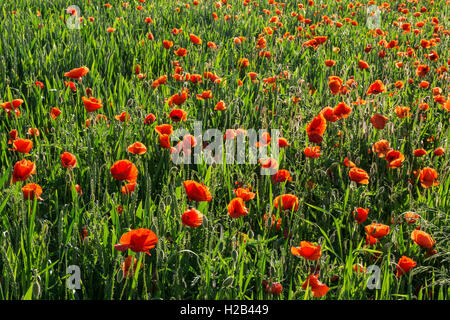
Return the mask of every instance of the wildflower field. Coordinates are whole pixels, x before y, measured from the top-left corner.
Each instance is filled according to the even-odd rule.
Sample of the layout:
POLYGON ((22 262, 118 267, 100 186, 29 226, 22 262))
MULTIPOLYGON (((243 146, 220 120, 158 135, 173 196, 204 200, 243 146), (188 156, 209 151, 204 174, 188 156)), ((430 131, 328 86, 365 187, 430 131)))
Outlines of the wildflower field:
POLYGON ((53 0, 0 1, 0 300, 32 299, 73 300, 81 299, 278 300, 446 300, 450 298, 450 98, 449 1, 383 1, 168 0, 53 0), (243 162, 229 161, 231 154, 211 147, 233 145, 247 156, 243 162), (205 133, 212 128, 221 134, 209 140, 205 133), (248 138, 253 131, 258 132, 257 140, 248 138), (184 161, 174 161, 181 154, 184 161))

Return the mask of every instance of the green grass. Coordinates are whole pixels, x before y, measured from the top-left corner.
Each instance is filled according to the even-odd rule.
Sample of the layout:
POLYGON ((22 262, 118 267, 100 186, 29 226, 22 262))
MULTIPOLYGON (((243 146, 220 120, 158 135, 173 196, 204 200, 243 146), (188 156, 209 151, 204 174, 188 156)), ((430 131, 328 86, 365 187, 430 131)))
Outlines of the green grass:
POLYGON ((0 102, 23 99, 20 117, 0 112, 0 300, 25 299, 316 299, 302 287, 312 267, 320 266, 319 280, 331 289, 322 299, 445 299, 450 297, 450 232, 449 113, 433 99, 432 88, 441 87, 444 98, 449 99, 448 71, 441 77, 434 69, 449 65, 448 6, 443 1, 407 3, 408 15, 396 10, 401 1, 389 1, 390 10, 381 9, 381 29, 389 34, 384 39, 398 41, 399 49, 385 49, 378 43, 383 37, 374 37, 366 26, 367 2, 350 9, 348 0, 310 6, 304 1, 285 1, 285 8, 260 0, 248 3, 228 0, 232 7, 217 8, 213 1, 200 0, 199 6, 179 1, 129 1, 129 8, 112 0, 110 9, 95 1, 5 1, 0 7, 0 102), (203 130, 217 128, 224 133, 228 128, 278 129, 291 145, 280 151, 279 168, 289 170, 294 180, 274 185, 270 176, 261 176, 258 165, 172 164, 169 151, 160 147, 154 127, 165 122, 193 133, 194 121, 201 121, 203 130), (348 118, 328 123, 319 159, 307 159, 302 151, 309 143, 305 126, 326 106, 334 107, 343 100, 353 109, 348 118), (121 265, 128 253, 113 249, 123 234, 137 228, 150 228, 159 238, 150 255, 128 252, 139 260, 134 277, 124 280, 121 265), (129 196, 120 193, 121 183, 111 177, 110 167, 120 159, 129 159, 139 170, 136 190, 129 196), (257 196, 246 204, 250 214, 234 220, 226 212, 237 181, 252 187, 257 196), (369 152, 373 144, 383 138, 406 157, 400 169, 388 169, 386 161, 369 152), (185 73, 195 74, 210 71, 224 79, 219 85, 205 79, 200 84, 173 81, 173 62, 178 60, 185 73), (187 86, 190 98, 180 107, 188 113, 187 121, 173 123, 167 116, 172 108, 164 101, 187 86), (196 203, 188 200, 183 185, 184 179, 206 183, 214 197, 211 202, 196 203), (277 9, 284 13, 279 17, 283 25, 265 38, 272 58, 260 58, 255 47, 258 36, 265 29, 277 9), (316 263, 291 254, 290 247, 299 245, 302 240, 321 244, 322 256, 316 263), (374 222, 390 225, 390 233, 376 246, 366 247, 364 226, 374 222), (10 183, 15 162, 26 158, 36 163, 36 173, 25 182, 10 183), (437 253, 430 257, 409 236, 417 225, 435 239, 437 253), (273 206, 273 198, 287 192, 299 197, 299 210, 280 214, 273 206), (424 189, 414 178, 413 171, 427 166, 437 170, 439 186, 424 189), (358 263, 366 267, 375 264, 380 268, 381 289, 367 289, 369 275, 358 274, 351 268, 358 263), (357 85, 346 95, 331 95, 327 77, 334 75, 346 81, 352 76, 357 85), (347 157, 371 176, 368 186, 352 182, 342 162, 347 157), (90 69, 74 93, 64 85, 64 73, 84 65, 90 69), (28 155, 10 151, 9 133, 16 128, 19 137, 33 140, 34 145, 28 155), (203 212, 206 221, 197 229, 182 226, 181 214, 192 206, 203 212), (85 111, 82 99, 88 87, 105 105, 92 116, 85 111), (67 266, 79 265, 81 273, 81 290, 67 290, 67 266), (84 19, 79 30, 66 27, 68 5, 78 6, 84 19), (42 200, 24 200, 21 189, 27 182, 35 182, 43 188, 42 200), (420 34, 408 33, 392 24, 403 15, 412 25, 427 20, 420 34), (396 278, 397 261, 404 254, 418 263, 408 274, 396 278), (418 87, 421 80, 415 73, 415 61, 431 66, 425 78, 430 84, 429 90, 418 87), (343 27, 321 23, 313 31, 290 12, 303 15, 317 25, 325 15, 343 27), (269 229, 262 223, 265 212, 282 218, 282 230, 269 229), (78 167, 70 171, 62 166, 60 156, 65 151, 75 154, 78 167), (390 118, 385 128, 377 131, 369 121, 375 111, 390 118), (380 78, 388 91, 377 96, 366 96, 369 85, 380 78), (262 280, 282 283, 283 291, 278 297, 266 292, 262 280), (359 226, 352 216, 356 207, 370 208, 368 219, 359 226), (315 50, 302 45, 309 37, 327 36, 327 41, 315 50), (149 149, 141 156, 128 153, 127 147, 138 140, 149 149), (410 210, 422 216, 415 225, 400 221, 400 216, 410 210), (399 119, 393 110, 398 105, 411 107, 411 118, 399 119), (277 78, 275 91, 262 80, 288 70, 289 78, 277 78), (86 127, 86 119, 102 113, 109 119, 86 127), (441 38, 433 48, 421 48, 420 39, 441 38), (199 101, 195 95, 211 89, 214 99, 199 101), (168 82, 155 90, 153 80, 167 74, 168 82), (236 64, 242 56, 250 60, 250 66, 241 71, 236 64), (126 110, 131 116, 127 124, 113 118, 126 110), (189 41, 190 32, 200 37, 204 43, 198 47, 189 41), (423 158, 415 158, 412 152, 420 147, 430 152, 423 158), (154 112, 157 122, 144 126, 144 117, 154 112), (398 56, 409 47, 415 48, 416 57, 398 56), (139 80, 133 72, 137 63, 147 78, 139 80), (188 49, 186 57, 178 57, 172 52, 180 47, 188 49), (371 69, 359 71, 358 59, 366 60, 371 69), (440 58, 432 62, 424 56, 434 49, 440 58), (223 99, 228 109, 218 112, 213 106, 223 99), (63 112, 55 121, 50 116, 52 106, 63 112), (435 31, 430 18, 437 17, 443 29, 435 31), (258 82, 252 83, 246 75, 250 71, 258 73, 258 82), (437 146, 446 149, 443 157, 432 156, 437 146), (27 136, 28 128, 39 128, 40 136, 27 136), (423 100, 431 107, 423 113, 417 105, 423 100), (163 49, 163 39, 175 42, 170 50, 163 49), (429 10, 418 17, 412 16, 424 5, 429 10), (232 39, 241 35, 248 40, 236 45, 232 39), (337 65, 328 68, 323 61, 334 59, 337 65), (85 242, 80 237, 84 226, 89 233, 85 242), (383 254, 377 263, 370 257, 376 252, 383 254), (359 98, 367 101, 366 105, 351 105, 359 98), (172 35, 172 28, 183 28, 182 34, 172 35), (35 80, 45 83, 42 91, 34 85, 35 80), (394 82, 404 81, 404 88, 395 89, 394 82), (211 51, 206 42, 213 41, 218 48, 211 51), (344 21, 345 17, 358 22, 356 27, 344 21), (74 189, 76 183, 84 190, 80 196, 74 189), (383 48, 388 53, 384 59, 377 54, 383 48), (369 43, 373 48, 368 54, 363 50, 369 43), (153 41, 147 39, 149 31, 155 36, 153 41), (287 31, 294 39, 282 38, 287 31), (225 22, 224 14, 234 17, 225 22), (402 69, 394 64, 403 60, 402 69), (155 22, 144 23, 147 16, 155 22), (108 26, 117 30, 108 34, 108 26))

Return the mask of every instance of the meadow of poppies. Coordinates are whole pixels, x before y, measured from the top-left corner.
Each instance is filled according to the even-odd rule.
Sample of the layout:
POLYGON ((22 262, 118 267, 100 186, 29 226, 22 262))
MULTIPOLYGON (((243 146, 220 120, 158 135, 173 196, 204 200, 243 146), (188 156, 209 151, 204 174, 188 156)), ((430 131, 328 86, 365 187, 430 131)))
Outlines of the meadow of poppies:
POLYGON ((450 162, 449 1, 418 0, 386 1, 165 0, 96 1, 92 0, 5 0, 0 3, 0 147, 0 300, 33 299, 76 300, 80 299, 277 300, 447 300, 450 296, 450 162), (267 156, 241 162, 226 161, 231 154, 208 153, 215 144, 233 143, 240 139, 248 150, 267 150, 267 156), (206 132, 212 128, 221 134, 208 141, 206 132), (174 162, 176 154, 196 161, 174 162), (247 139, 252 131, 259 132, 257 140, 247 139))

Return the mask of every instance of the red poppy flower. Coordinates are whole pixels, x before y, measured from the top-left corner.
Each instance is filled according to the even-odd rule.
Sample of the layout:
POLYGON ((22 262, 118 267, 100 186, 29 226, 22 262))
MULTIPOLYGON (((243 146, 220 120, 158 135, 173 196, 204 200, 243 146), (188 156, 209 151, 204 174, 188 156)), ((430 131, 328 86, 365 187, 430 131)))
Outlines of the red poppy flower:
POLYGON ((306 131, 308 135, 309 141, 315 143, 317 140, 317 136, 321 138, 326 129, 326 120, 322 114, 320 114, 314 118, 307 126, 306 131), (313 141, 310 140, 313 139, 313 141))
POLYGON ((287 181, 292 181, 292 178, 289 171, 284 169, 280 169, 282 170, 278 170, 274 175, 273 173, 272 177, 271 177, 274 184, 281 183, 287 181))
POLYGON ((173 131, 173 129, 172 125, 168 124, 163 124, 155 127, 155 131, 160 135, 168 135, 168 136, 172 135, 173 131))
POLYGON ((348 106, 345 102, 341 102, 332 110, 334 111, 334 115, 339 119, 343 118, 347 118, 350 113, 351 113, 352 109, 352 108, 348 106))
POLYGON ((128 150, 129 152, 134 154, 141 155, 146 153, 147 149, 145 145, 139 142, 136 142, 132 144, 128 147, 128 150))
POLYGON ((370 120, 372 124, 376 129, 380 130, 384 129, 385 126, 387 121, 388 121, 388 118, 380 114, 377 113, 373 115, 370 120))
POLYGON ((127 278, 131 278, 134 274, 136 270, 138 260, 132 256, 127 256, 127 257, 125 260, 122 264, 123 275, 123 279, 127 278))
POLYGON ((304 149, 304 153, 306 157, 311 158, 318 158, 322 155, 321 154, 320 146, 315 146, 311 147, 307 147, 304 149))
POLYGON ((160 134, 159 137, 159 143, 160 147, 167 149, 169 149, 171 148, 170 135, 164 134, 160 134))
POLYGON ((14 166, 12 177, 11 184, 16 182, 19 181, 24 181, 33 174, 36 174, 36 167, 34 163, 28 160, 24 159, 19 161, 18 160, 14 166))
POLYGON ((375 82, 370 85, 368 91, 367 90, 367 95, 378 94, 384 92, 386 92, 384 85, 381 80, 376 80, 375 82))
POLYGON ((380 158, 384 158, 389 151, 393 149, 390 148, 390 143, 386 140, 379 140, 379 141, 375 143, 372 147, 372 151, 377 154, 378 157, 380 158))
POLYGON ((310 274, 306 280, 302 285, 302 288, 306 290, 309 286, 313 294, 313 296, 319 298, 323 296, 329 291, 329 287, 324 284, 318 280, 318 274, 314 275, 315 274, 310 274))
POLYGON ((124 194, 130 194, 134 191, 136 186, 136 182, 131 182, 133 183, 129 183, 124 186, 121 187, 121 193, 124 194))
POLYGON ((186 180, 183 184, 185 190, 188 197, 191 201, 206 201, 208 202, 212 200, 212 197, 208 187, 203 184, 197 182, 192 180, 186 180))
POLYGON ((83 76, 84 76, 90 71, 88 67, 83 66, 83 67, 73 69, 68 72, 65 73, 64 76, 68 77, 68 78, 81 80, 83 76))
POLYGON ((202 40, 197 36, 193 34, 188 35, 190 36, 190 38, 191 42, 198 45, 202 44, 202 40))
POLYGON ((390 229, 388 225, 386 225, 378 223, 373 223, 364 227, 367 234, 375 238, 379 239, 385 236, 389 233, 390 229))
POLYGON ((156 116, 152 113, 148 114, 144 120, 144 124, 146 125, 154 123, 156 119, 156 116))
POLYGON ((77 164, 77 160, 76 157, 72 154, 68 152, 64 152, 64 153, 60 155, 61 160, 62 164, 65 168, 75 168, 77 164))
POLYGON ((349 176, 351 180, 361 184, 368 184, 369 182, 369 177, 366 171, 362 169, 355 167, 353 168, 351 168, 349 172, 349 176))
POLYGON ((7 149, 10 151, 16 151, 20 153, 29 153, 29 151, 33 148, 33 144, 32 140, 26 139, 16 139, 12 141, 12 142, 14 146, 14 149, 7 149))
POLYGON ((234 190, 236 197, 244 199, 242 200, 244 201, 248 201, 254 198, 256 194, 250 191, 250 188, 239 188, 234 190))
POLYGON ((154 249, 158 240, 156 235, 153 231, 143 228, 132 230, 122 235, 120 239, 120 244, 115 244, 115 249, 119 251, 124 251, 129 249, 135 252, 144 252, 150 255, 149 250, 154 249))
POLYGON ((343 161, 343 165, 347 167, 353 168, 356 167, 355 163, 354 163, 347 158, 349 157, 345 157, 343 161))
POLYGON ((41 187, 37 184, 33 183, 28 183, 30 184, 26 184, 22 189, 23 195, 25 200, 33 200, 36 198, 40 199, 38 200, 43 200, 40 196, 42 193, 43 192, 41 187))
POLYGON ((298 209, 299 203, 298 199, 295 195, 289 194, 282 194, 284 195, 280 195, 275 198, 273 203, 274 207, 278 209, 279 208, 282 210, 287 210, 291 211, 292 210, 297 211, 298 209))
POLYGON ((438 174, 435 170, 431 168, 425 167, 424 169, 420 170, 419 177, 422 187, 426 188, 439 185, 439 184, 438 180, 437 182, 438 174))
POLYGON ((300 246, 301 247, 291 247, 291 253, 296 256, 301 256, 307 260, 315 261, 319 259, 321 256, 321 246, 319 245, 314 245, 310 242, 306 241, 301 241, 300 246))
POLYGON ((169 106, 171 106, 174 104, 176 104, 178 106, 182 105, 186 100, 188 98, 188 94, 187 92, 183 90, 180 94, 176 94, 170 97, 168 101, 169 106))
POLYGON ((238 218, 242 216, 246 216, 248 214, 248 210, 245 206, 244 202, 242 198, 235 198, 230 201, 230 202, 227 207, 227 210, 229 214, 232 218, 238 218))
POLYGON ((184 110, 178 109, 174 109, 169 113, 168 117, 172 119, 171 120, 175 122, 186 121, 187 119, 187 114, 184 110))
POLYGON ((103 107, 103 106, 100 99, 97 99, 93 97, 88 98, 84 96, 83 95, 82 99, 84 103, 86 111, 90 113, 90 112, 94 112, 94 111, 103 107))
POLYGON ((408 257, 404 256, 402 256, 399 260, 397 266, 397 271, 396 276, 399 277, 409 272, 412 268, 416 266, 417 264, 415 261, 408 257))
POLYGON ((125 180, 129 182, 130 183, 135 182, 137 181, 138 171, 135 165, 128 160, 119 160, 112 165, 110 169, 112 176, 117 180, 121 181, 125 180))
POLYGON ((392 150, 386 154, 385 159, 388 163, 388 168, 399 168, 402 164, 405 158, 403 154, 400 151, 392 150))
POLYGON ((196 228, 203 224, 203 217, 204 217, 202 213, 194 208, 185 211, 181 217, 183 225, 188 226, 192 228, 196 228))
POLYGON ((415 157, 421 157, 425 155, 427 153, 426 150, 422 149, 415 149, 413 153, 415 157))
POLYGON ((62 113, 60 109, 56 108, 52 108, 50 114, 53 120, 54 120, 62 113))
POLYGON ((215 107, 214 110, 222 111, 226 109, 226 107, 224 101, 222 101, 222 100, 218 102, 215 107))
POLYGON ((369 211, 368 207, 367 209, 361 208, 357 208, 356 211, 353 212, 353 215, 356 221, 360 224, 366 220, 368 216, 369 211))
POLYGON ((361 70, 368 69, 369 69, 369 65, 366 61, 362 60, 359 60, 358 65, 358 66, 361 70))
POLYGON ((176 55, 181 57, 186 56, 187 52, 187 50, 183 48, 179 48, 178 50, 174 51, 174 52, 176 55))

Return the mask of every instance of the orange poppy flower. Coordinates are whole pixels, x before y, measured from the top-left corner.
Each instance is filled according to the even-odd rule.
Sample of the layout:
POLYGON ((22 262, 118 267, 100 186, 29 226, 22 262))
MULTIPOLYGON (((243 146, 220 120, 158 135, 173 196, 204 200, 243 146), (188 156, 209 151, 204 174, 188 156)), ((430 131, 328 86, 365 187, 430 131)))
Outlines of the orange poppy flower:
POLYGON ((70 81, 66 82, 68 81, 63 82, 65 83, 65 86, 70 88, 72 92, 76 92, 77 91, 76 84, 74 82, 70 81))
POLYGON ((128 147, 128 150, 129 152, 134 154, 141 155, 146 153, 147 149, 145 145, 139 142, 136 142, 132 144, 128 147))
POLYGON ((217 48, 216 44, 213 42, 209 41, 207 44, 209 48, 213 50, 217 48))
POLYGON ((368 91, 367 90, 367 95, 378 94, 384 92, 386 92, 384 85, 381 80, 376 80, 375 82, 370 85, 368 91))
POLYGON ((254 198, 256 194, 250 191, 250 188, 239 188, 234 190, 236 197, 244 199, 242 200, 244 201, 248 201, 254 198))
POLYGON ((290 144, 287 139, 283 138, 278 138, 278 144, 279 148, 283 148, 289 146, 290 146, 290 144))
POLYGON ((378 223, 372 223, 372 224, 365 226, 365 230, 368 235, 373 237, 377 239, 379 239, 385 236, 389 233, 390 229, 388 225, 386 225, 378 223))
POLYGON ((242 216, 246 216, 248 214, 248 210, 245 206, 244 202, 242 198, 237 197, 231 200, 227 207, 227 210, 229 214, 232 218, 238 218, 242 216))
POLYGON ((336 76, 330 76, 329 79, 328 85, 332 93, 335 95, 339 93, 343 84, 343 80, 336 76))
POLYGON ((403 154, 400 151, 392 150, 386 154, 385 159, 388 163, 388 168, 399 168, 402 164, 405 158, 403 154))
POLYGON ((158 125, 155 127, 155 131, 160 135, 168 135, 168 136, 172 135, 173 131, 173 129, 172 125, 168 124, 161 124, 163 125, 158 125))
POLYGON ((353 168, 356 167, 355 163, 354 163, 347 158, 349 157, 345 157, 343 161, 343 165, 347 167, 353 168))
POLYGON ((198 45, 202 44, 202 40, 197 36, 193 34, 188 35, 190 36, 190 38, 191 42, 198 45))
POLYGON ((413 230, 411 234, 411 240, 412 240, 421 247, 427 249, 429 249, 433 247, 436 242, 429 234, 423 231, 419 230, 413 230))
POLYGON ((246 58, 240 58, 238 61, 238 66, 241 68, 245 68, 249 66, 249 60, 246 58))
POLYGON ((270 169, 274 170, 278 169, 278 167, 279 165, 277 160, 273 158, 269 158, 262 160, 261 158, 259 161, 261 168, 266 169, 270 169))
POLYGON ((280 208, 280 210, 286 210, 293 211, 291 210, 297 211, 299 206, 299 202, 298 198, 294 195, 290 194, 282 194, 284 195, 280 195, 275 198, 273 204, 276 209, 280 208))
POLYGON ((380 114, 377 113, 373 115, 370 120, 372 124, 376 129, 380 130, 384 129, 385 126, 387 121, 388 121, 388 118, 380 114))
POLYGON ((325 60, 325 64, 327 67, 331 67, 335 65, 336 63, 336 61, 329 59, 331 60, 325 60))
POLYGON ((77 160, 76 157, 72 154, 68 152, 64 152, 64 153, 60 155, 61 160, 62 164, 65 168, 75 168, 77 164, 77 160))
POLYGON ((368 69, 369 69, 369 65, 366 61, 362 60, 359 60, 358 65, 358 66, 361 70, 368 69))
POLYGON ((83 76, 84 76, 90 71, 88 67, 83 66, 83 67, 73 69, 68 72, 65 73, 64 76, 68 77, 68 78, 81 80, 83 76))
POLYGON ((366 171, 362 169, 355 167, 353 168, 351 168, 349 172, 349 176, 351 180, 361 184, 368 184, 369 182, 369 177, 366 171))
POLYGON ((7 149, 10 151, 16 151, 20 153, 29 153, 33 146, 33 144, 32 140, 26 139, 14 139, 12 142, 14 146, 14 149, 7 149))
POLYGON ((426 150, 422 149, 415 149, 413 153, 415 157, 421 157, 425 155, 427 153, 426 150))
POLYGON ((410 112, 409 114, 410 108, 405 106, 397 106, 394 110, 397 115, 400 119, 403 119, 407 117, 409 117, 411 116, 410 112))
POLYGON ((196 228, 203 224, 203 217, 204 217, 202 213, 194 208, 193 208, 189 210, 186 210, 183 214, 181 218, 182 222, 183 225, 188 226, 192 228, 196 228))
POLYGON ((352 110, 352 108, 348 106, 345 102, 341 102, 333 109, 334 115, 338 118, 336 119, 347 118, 348 116, 352 110))
POLYGON ((192 201, 206 201, 208 202, 212 200, 212 197, 208 187, 203 184, 197 182, 192 180, 188 180, 184 181, 183 185, 185 189, 188 199, 192 201))
POLYGON ((301 256, 307 260, 314 261, 318 260, 321 256, 321 246, 319 245, 314 245, 310 242, 306 241, 301 241, 300 246, 301 247, 291 247, 291 253, 296 256, 301 256))
POLYGON ((386 140, 379 140, 379 141, 375 143, 372 147, 372 151, 377 154, 378 157, 380 158, 384 158, 389 151, 393 149, 390 148, 390 143, 386 140))
POLYGON ((215 107, 214 110, 222 111, 226 109, 226 107, 224 101, 222 101, 222 100, 218 102, 215 107))
POLYGON ((131 182, 133 183, 129 183, 124 186, 121 187, 121 193, 124 194, 130 194, 134 191, 136 186, 136 182, 131 182))
POLYGON ((40 200, 43 200, 40 196, 42 193, 43 192, 41 187, 37 184, 33 183, 28 183, 30 184, 26 184, 22 189, 22 192, 25 200, 33 200, 36 198, 40 200))
POLYGON ((406 222, 410 224, 416 223, 417 221, 420 217, 419 215, 414 213, 415 212, 406 212, 403 217, 406 222))
POLYGON ((365 208, 357 208, 356 211, 353 212, 353 215, 356 221, 360 224, 366 220, 368 216, 369 210, 368 208, 364 209, 365 208))
POLYGON ((397 266, 397 271, 396 276, 399 277, 409 272, 412 268, 416 266, 417 264, 415 261, 408 257, 404 256, 402 256, 399 260, 397 266))
POLYGON ((163 46, 165 49, 169 49, 173 46, 173 42, 172 41, 164 40, 163 42, 163 46))
POLYGON ((124 111, 119 115, 115 115, 115 119, 120 121, 123 122, 128 122, 130 116, 129 115, 126 111, 124 111))
POLYGON ((304 149, 304 153, 306 157, 311 158, 318 158, 322 155, 321 154, 320 146, 315 146, 311 147, 307 147, 304 149))
POLYGON ((178 50, 174 51, 174 52, 176 55, 181 57, 186 56, 187 52, 187 50, 183 48, 179 48, 178 50))
POLYGON ((324 116, 324 118, 327 120, 325 121, 334 122, 338 120, 338 116, 334 113, 334 109, 328 106, 324 108, 319 112, 324 116))
POLYGON ((137 181, 138 171, 135 165, 128 160, 119 160, 112 165, 110 169, 112 176, 117 180, 121 181, 125 180, 130 183, 136 182, 137 181))
POLYGON ((425 167, 424 169, 420 170, 419 177, 422 187, 426 188, 439 185, 439 183, 436 179, 438 178, 438 174, 435 170, 431 168, 425 167))
POLYGON ((289 171, 284 169, 280 169, 282 170, 279 170, 274 174, 271 176, 272 181, 274 184, 281 183, 287 181, 292 181, 292 178, 289 171))
POLYGON ((206 90, 208 91, 203 91, 202 94, 197 94, 196 96, 198 100, 204 100, 213 98, 213 96, 211 90, 206 90))
POLYGON ((82 99, 84 103, 86 111, 90 113, 90 112, 94 112, 94 111, 103 107, 103 106, 100 99, 97 99, 93 97, 86 98, 88 97, 83 96, 82 99))
POLYGON ((117 244, 114 246, 116 250, 120 251, 124 251, 129 249, 135 252, 144 252, 150 256, 149 250, 154 249, 158 240, 156 235, 153 231, 143 228, 138 229, 132 230, 122 235, 120 239, 120 244, 117 244))
POLYGON ((54 120, 61 114, 61 110, 57 108, 52 108, 50 114, 53 120, 54 120))
POLYGON ((306 290, 309 286, 312 292, 314 297, 319 298, 323 296, 329 291, 329 287, 324 284, 318 280, 318 278, 319 274, 313 275, 315 274, 310 274, 302 285, 302 288, 306 290))

